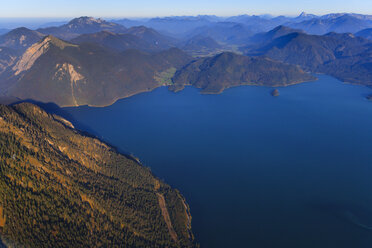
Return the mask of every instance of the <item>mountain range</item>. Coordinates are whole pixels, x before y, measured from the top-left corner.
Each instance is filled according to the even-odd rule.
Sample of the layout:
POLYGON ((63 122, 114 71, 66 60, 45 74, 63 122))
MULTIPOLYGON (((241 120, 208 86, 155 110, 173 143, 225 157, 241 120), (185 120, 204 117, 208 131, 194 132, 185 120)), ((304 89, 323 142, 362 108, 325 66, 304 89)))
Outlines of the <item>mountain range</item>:
MULTIPOLYGON (((76 18, 58 27, 40 29, 36 31, 23 28, 15 29, 0 37, 0 91, 3 96, 19 99, 32 99, 45 102, 54 102, 61 106, 78 106, 82 105, 101 106, 112 104, 116 100, 163 86, 171 86, 170 89, 179 89, 183 85, 191 84, 200 88, 205 92, 215 87, 217 92, 229 87, 254 82, 259 85, 280 85, 275 76, 283 78, 283 85, 311 80, 308 75, 284 64, 299 65, 303 71, 315 73, 326 73, 344 81, 368 85, 372 84, 370 69, 371 57, 371 41, 349 33, 328 33, 324 35, 312 35, 303 30, 280 25, 266 32, 256 32, 273 24, 291 21, 298 24, 320 19, 323 23, 333 23, 333 27, 349 24, 353 21, 368 23, 372 17, 352 14, 332 14, 319 17, 304 13, 297 17, 240 16, 228 18, 210 16, 157 18, 156 23, 193 23, 186 38, 171 37, 150 27, 142 26, 125 27, 119 24, 89 17, 76 18), (190 80, 197 76, 208 75, 213 72, 219 74, 218 78, 212 77, 219 86, 214 85, 212 81, 201 83, 190 80), (265 75, 259 83, 250 71, 253 66, 257 71, 257 75, 265 75), (271 69, 265 71, 264 64, 269 68, 278 68, 276 76, 271 69), (241 53, 250 57, 241 57, 230 52, 241 53), (197 22, 210 24, 195 27, 197 22), (224 61, 212 65, 211 61, 224 61), (66 38, 64 40, 53 35, 66 38), (264 57, 272 59, 266 61, 264 57)), ((150 23, 155 20, 146 20, 150 23)))
POLYGON ((320 35, 325 34, 330 32, 345 33, 355 33, 359 31, 367 28, 372 27, 372 17, 370 18, 363 16, 348 14, 343 14, 339 15, 328 15, 318 18, 314 18, 297 23, 291 23, 291 22, 284 24, 290 27, 303 30, 310 34, 316 34, 320 35))
POLYGON ((333 76, 343 81, 360 84, 368 85, 372 85, 372 71, 370 71, 372 59, 372 42, 361 37, 357 37, 352 34, 345 34, 329 33, 323 36, 317 35, 311 35, 294 30, 286 35, 270 40, 263 44, 255 47, 249 47, 245 53, 249 55, 260 56, 265 56, 280 61, 301 66, 304 70, 316 73, 325 73, 333 76))
POLYGON ((348 32, 355 33, 366 28, 372 28, 372 15, 365 15, 349 13, 336 13, 319 16, 303 12, 298 17, 259 15, 244 15, 228 17, 206 16, 197 16, 193 17, 187 16, 179 16, 159 18, 154 18, 138 20, 123 19, 113 20, 110 21, 125 25, 132 26, 144 25, 176 37, 182 37, 190 35, 195 30, 204 29, 209 26, 213 26, 221 22, 227 22, 244 25, 246 29, 254 33, 266 32, 280 25, 283 25, 297 29, 301 29, 310 34, 325 34, 329 32, 348 32))

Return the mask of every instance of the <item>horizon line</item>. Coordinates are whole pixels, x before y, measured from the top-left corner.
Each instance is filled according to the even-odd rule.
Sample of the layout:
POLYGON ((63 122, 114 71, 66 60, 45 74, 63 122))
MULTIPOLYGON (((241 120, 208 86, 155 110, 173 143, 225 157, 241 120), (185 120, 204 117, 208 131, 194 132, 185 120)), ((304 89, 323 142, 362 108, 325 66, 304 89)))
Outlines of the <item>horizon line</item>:
POLYGON ((0 19, 39 19, 66 19, 84 17, 102 18, 101 19, 107 18, 136 19, 148 19, 156 18, 179 17, 189 17, 208 16, 212 16, 224 18, 239 16, 270 16, 274 18, 282 16, 287 17, 295 17, 299 16, 303 13, 307 13, 305 14, 320 16, 332 14, 351 14, 368 15, 372 15, 368 13, 350 12, 333 12, 315 13, 303 11, 296 14, 281 14, 259 13, 244 13, 224 15, 212 14, 200 14, 190 15, 186 14, 176 15, 164 15, 142 16, 106 16, 88 15, 66 16, 24 16, 0 17, 0 19))

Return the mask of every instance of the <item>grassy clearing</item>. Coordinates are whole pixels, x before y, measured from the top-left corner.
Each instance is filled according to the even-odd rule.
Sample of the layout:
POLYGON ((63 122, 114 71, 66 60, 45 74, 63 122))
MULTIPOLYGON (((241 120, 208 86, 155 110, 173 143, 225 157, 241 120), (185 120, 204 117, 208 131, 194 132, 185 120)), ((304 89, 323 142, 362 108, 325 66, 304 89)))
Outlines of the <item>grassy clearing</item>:
POLYGON ((154 78, 161 86, 167 86, 172 84, 172 79, 177 70, 176 68, 172 67, 162 72, 156 74, 154 78))

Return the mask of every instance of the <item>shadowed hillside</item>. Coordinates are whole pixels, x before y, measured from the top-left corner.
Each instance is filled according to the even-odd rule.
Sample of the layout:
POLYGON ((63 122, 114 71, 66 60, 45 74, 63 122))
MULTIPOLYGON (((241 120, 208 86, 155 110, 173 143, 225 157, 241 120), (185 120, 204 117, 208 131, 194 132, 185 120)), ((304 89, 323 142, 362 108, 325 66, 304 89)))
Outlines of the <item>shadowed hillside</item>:
POLYGON ((268 43, 250 50, 245 54, 259 56, 266 56, 279 61, 292 64, 299 65, 305 70, 317 73, 323 73, 331 75, 343 81, 368 85, 372 85, 372 73, 371 69, 372 59, 372 42, 361 37, 356 37, 351 34, 345 34, 329 33, 323 36, 315 35, 310 35, 303 33, 295 32, 277 38, 268 43))
POLYGON ((219 93, 227 88, 242 85, 284 86, 307 81, 315 80, 315 78, 293 65, 289 65, 263 58, 254 58, 227 52, 208 58, 200 59, 177 71, 173 79, 174 84, 169 88, 174 91, 181 90, 186 85, 192 85, 198 88, 201 88, 203 93, 219 93))
POLYGON ((1 36, 0 37, 0 47, 6 47, 14 49, 18 49, 20 51, 24 51, 28 48, 35 43, 40 41, 44 36, 44 35, 39 32, 35 31, 25 28, 17 28, 1 36))

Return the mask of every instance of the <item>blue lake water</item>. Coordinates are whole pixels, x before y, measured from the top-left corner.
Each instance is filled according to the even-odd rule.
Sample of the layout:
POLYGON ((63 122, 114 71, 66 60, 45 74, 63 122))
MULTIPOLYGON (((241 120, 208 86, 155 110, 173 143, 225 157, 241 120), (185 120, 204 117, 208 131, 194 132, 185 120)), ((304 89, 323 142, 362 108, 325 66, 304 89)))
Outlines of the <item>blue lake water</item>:
POLYGON ((220 95, 201 95, 197 89, 190 87, 176 94, 162 88, 121 100, 109 107, 99 108, 88 107, 64 108, 65 112, 73 118, 77 126, 90 132, 107 141, 121 150, 135 155, 159 177, 182 192, 191 207, 193 230, 201 247, 229 247, 342 248, 372 248, 372 162, 372 103, 364 98, 372 92, 371 88, 344 84, 328 76, 320 75, 319 81, 280 88, 280 97, 271 97, 272 88, 247 86, 228 89, 220 95))

